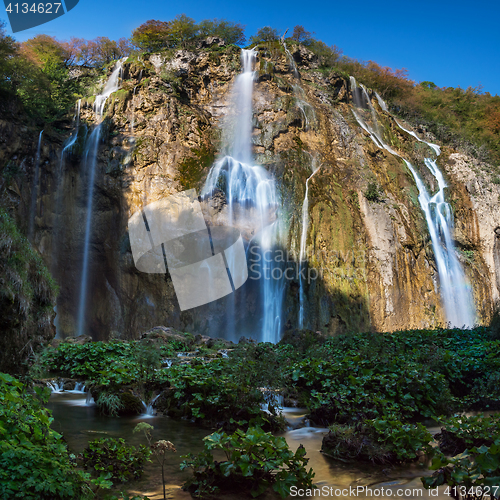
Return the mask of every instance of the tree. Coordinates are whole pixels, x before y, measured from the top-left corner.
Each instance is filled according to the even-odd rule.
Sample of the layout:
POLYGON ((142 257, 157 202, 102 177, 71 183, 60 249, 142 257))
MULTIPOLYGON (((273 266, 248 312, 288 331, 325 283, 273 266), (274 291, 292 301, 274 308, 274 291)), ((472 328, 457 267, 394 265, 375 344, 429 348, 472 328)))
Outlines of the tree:
POLYGON ((177 15, 169 24, 171 32, 174 40, 175 46, 180 46, 185 48, 189 42, 195 38, 198 32, 198 27, 196 24, 194 19, 188 17, 184 14, 177 15))
POLYGON ((219 37, 229 44, 243 45, 246 41, 244 33, 245 26, 230 21, 214 19, 212 20, 202 20, 198 27, 200 37, 205 38, 211 36, 219 37))
POLYGON ((16 54, 18 46, 14 39, 6 34, 5 25, 4 21, 0 21, 0 88, 6 90, 12 90, 11 71, 12 64, 14 55, 16 54))
POLYGON ((265 26, 257 31, 255 35, 251 37, 250 41, 255 44, 263 42, 271 42, 279 39, 279 34, 277 30, 268 26, 265 26))
POLYGON ((433 82, 429 81, 421 81, 419 85, 423 87, 423 88, 434 89, 438 86, 433 82))
POLYGON ((54 65, 67 66, 70 59, 71 59, 71 55, 67 50, 63 43, 59 42, 53 37, 44 34, 40 34, 22 43, 21 42, 20 50, 21 54, 39 67, 44 68, 50 64, 54 65))
POLYGON ((170 23, 157 20, 148 20, 132 32, 131 42, 137 47, 148 52, 158 51, 164 48, 170 47, 173 41, 170 23))
POLYGON ((97 37, 97 38, 88 42, 92 55, 93 65, 99 67, 103 66, 117 59, 120 59, 122 56, 116 41, 111 40, 107 37, 97 37))
POLYGON ((312 35, 315 34, 305 30, 305 29, 302 25, 298 25, 294 27, 294 29, 291 38, 297 42, 305 45, 313 39, 312 35))

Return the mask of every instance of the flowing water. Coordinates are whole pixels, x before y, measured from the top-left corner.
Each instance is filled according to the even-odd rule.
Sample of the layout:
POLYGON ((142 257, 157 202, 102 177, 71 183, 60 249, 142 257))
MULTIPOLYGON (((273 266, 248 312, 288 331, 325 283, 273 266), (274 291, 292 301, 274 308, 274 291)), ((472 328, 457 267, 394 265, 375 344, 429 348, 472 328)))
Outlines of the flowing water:
POLYGON ((52 225, 53 225, 52 240, 51 271, 56 276, 58 261, 59 251, 61 244, 61 237, 63 213, 63 204, 64 192, 63 179, 66 156, 72 152, 77 141, 80 128, 81 99, 78 99, 76 106, 74 120, 75 125, 73 133, 67 140, 62 149, 59 165, 56 178, 55 193, 55 207, 52 225))
POLYGON ((84 229, 83 259, 80 286, 77 326, 77 336, 85 334, 85 322, 90 251, 90 243, 92 224, 93 198, 96 166, 102 126, 104 109, 108 97, 114 92, 119 89, 119 84, 122 67, 122 61, 119 61, 115 67, 101 94, 96 96, 94 104, 94 111, 97 124, 90 135, 86 143, 83 163, 86 175, 88 176, 85 220, 84 229))
POLYGON ((37 213, 37 205, 39 185, 39 168, 41 152, 41 144, 43 133, 43 129, 39 135, 36 155, 35 160, 35 171, 34 175, 31 199, 30 210, 30 214, 28 230, 28 239, 32 242, 34 235, 35 217, 37 213))
MULTIPOLYGON (((189 422, 182 420, 178 421, 167 417, 144 415, 136 417, 124 417, 116 418, 100 416, 94 404, 86 405, 85 395, 65 392, 52 394, 47 406, 52 411, 54 419, 52 426, 57 432, 62 432, 72 453, 82 452, 90 440, 104 437, 123 438, 132 445, 146 444, 144 436, 132 432, 137 423, 145 421, 154 426, 153 435, 154 440, 164 439, 172 441, 178 452, 166 455, 165 474, 169 499, 191 499, 190 495, 179 488, 190 476, 190 471, 180 471, 181 456, 188 453, 198 453, 203 450, 202 439, 212 431, 199 428, 189 422)), ((369 486, 373 492, 360 491, 357 497, 387 499, 397 497, 397 489, 409 490, 402 497, 411 499, 416 498, 430 498, 429 493, 421 487, 420 476, 430 474, 423 465, 418 463, 395 467, 379 467, 361 463, 345 464, 335 461, 320 453, 322 439, 327 430, 322 428, 306 427, 305 410, 284 408, 284 415, 291 428, 282 434, 293 451, 301 444, 305 447, 309 461, 308 465, 315 473, 314 481, 319 488, 349 489, 369 486), (391 493, 377 494, 377 490, 383 488, 391 493)), ((145 494, 153 500, 163 498, 161 483, 161 468, 154 462, 146 465, 144 478, 127 484, 126 488, 129 492, 145 494)), ((449 500, 441 486, 437 498, 449 500)), ((238 500, 238 496, 224 496, 229 500, 238 500)), ((303 495, 298 498, 311 498, 311 496, 303 495)), ((438 429, 428 429, 434 434, 438 429)), ((223 457, 216 456, 217 461, 223 457)), ((343 495, 340 493, 331 497, 343 495)))
MULTIPOLYGON (((445 200, 444 190, 447 186, 442 173, 435 160, 426 157, 424 161, 426 166, 437 182, 438 190, 434 195, 429 194, 428 190, 412 164, 389 147, 383 140, 378 123, 378 117, 365 88, 362 86, 362 94, 370 111, 371 124, 360 116, 360 112, 352 111, 359 124, 370 136, 374 143, 402 159, 412 174, 419 191, 419 204, 424 213, 429 231, 440 283, 440 292, 446 315, 446 320, 454 327, 461 327, 472 328, 475 323, 475 312, 473 302, 472 290, 466 279, 464 272, 457 257, 457 253, 452 239, 453 219, 451 207, 445 200)), ((439 156, 441 152, 439 146, 421 139, 412 131, 405 128, 396 120, 396 122, 401 129, 427 145, 439 156)), ((358 96, 355 100, 355 104, 359 109, 364 103, 360 101, 358 89, 355 79, 351 76, 351 87, 353 96, 358 96)), ((385 103, 377 93, 377 99, 382 109, 387 110, 385 103)))
POLYGON ((302 274, 307 263, 306 246, 307 236, 309 224, 309 202, 308 198, 309 182, 311 178, 315 175, 319 168, 316 164, 315 158, 313 158, 312 167, 313 173, 306 179, 305 194, 302 209, 302 229, 300 242, 299 265, 300 263, 299 284, 299 304, 298 327, 300 330, 308 326, 305 323, 305 304, 306 300, 304 279, 302 274))
MULTIPOLYGON (((255 246, 254 255, 259 255, 259 264, 260 302, 262 319, 251 336, 265 342, 278 342, 281 337, 283 300, 285 287, 283 278, 273 279, 272 273, 277 264, 272 260, 264 258, 267 252, 272 252, 279 243, 282 235, 281 223, 277 211, 279 203, 274 178, 261 166, 253 164, 251 135, 253 130, 253 109, 252 102, 255 74, 254 67, 257 53, 253 50, 242 50, 241 56, 243 71, 236 79, 231 92, 231 107, 223 125, 222 135, 223 139, 221 158, 212 165, 201 196, 209 196, 220 190, 224 191, 228 206, 228 223, 237 227, 243 227, 249 224, 256 225, 260 230, 249 243, 255 246)), ((234 338, 236 326, 234 299, 233 304, 227 308, 227 323, 229 334, 226 338, 234 338)))

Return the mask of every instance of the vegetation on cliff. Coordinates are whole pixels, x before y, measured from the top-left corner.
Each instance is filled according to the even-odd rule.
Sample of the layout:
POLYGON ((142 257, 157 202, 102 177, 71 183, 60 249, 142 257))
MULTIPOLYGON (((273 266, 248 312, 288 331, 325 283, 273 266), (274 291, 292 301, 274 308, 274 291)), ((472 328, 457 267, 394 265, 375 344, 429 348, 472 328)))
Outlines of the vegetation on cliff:
MULTIPOLYGON (((0 92, 18 96, 31 113, 49 122, 69 109, 77 98, 85 93, 85 73, 80 68, 101 68, 120 58, 134 53, 167 51, 197 47, 200 41, 208 37, 217 37, 229 44, 243 45, 246 39, 244 25, 223 19, 205 19, 198 23, 183 13, 170 20, 149 20, 133 30, 130 39, 111 40, 105 37, 88 40, 73 37, 70 41, 59 41, 47 35, 40 35, 20 44, 6 34, 4 24, 0 24, 0 92)), ((386 99, 392 111, 417 125, 424 126, 443 142, 472 154, 482 160, 500 164, 500 96, 492 96, 479 88, 440 88, 428 81, 417 83, 411 80, 406 69, 393 69, 381 66, 374 61, 360 61, 344 55, 339 47, 327 45, 302 26, 295 26, 290 37, 285 39, 288 45, 299 44, 316 54, 320 71, 347 77, 351 75, 386 99)), ((266 25, 249 38, 252 44, 279 44, 280 32, 272 27, 266 25)))
POLYGON ((45 345, 56 335, 52 322, 57 291, 57 286, 45 266, 40 256, 32 247, 28 239, 21 234, 12 218, 4 210, 0 210, 0 308, 2 312, 0 316, 0 371, 15 373, 23 372, 27 367, 23 364, 41 345, 45 345))

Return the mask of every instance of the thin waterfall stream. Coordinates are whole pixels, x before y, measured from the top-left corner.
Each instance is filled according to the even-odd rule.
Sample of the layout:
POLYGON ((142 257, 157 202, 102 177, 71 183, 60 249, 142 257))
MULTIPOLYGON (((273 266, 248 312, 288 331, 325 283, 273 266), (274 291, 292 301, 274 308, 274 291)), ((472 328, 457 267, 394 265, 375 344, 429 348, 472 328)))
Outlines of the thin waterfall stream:
POLYGON ((83 261, 82 267, 76 336, 85 334, 85 320, 88 280, 90 243, 92 224, 93 199, 97 158, 102 129, 104 108, 108 97, 119 88, 120 75, 122 70, 122 61, 120 60, 116 65, 103 90, 102 94, 96 96, 94 104, 94 111, 97 124, 88 139, 85 149, 85 153, 83 165, 88 176, 86 207, 86 213, 84 229, 83 261))
POLYGON ((40 157, 41 155, 41 143, 43 135, 43 129, 39 135, 36 155, 35 160, 35 172, 33 182, 32 193, 31 197, 28 232, 28 238, 31 242, 33 240, 34 234, 35 219, 37 212, 37 206, 39 186, 40 157))
POLYGON ((313 173, 307 178, 306 182, 304 199, 302 207, 302 229, 300 243, 299 263, 300 267, 299 278, 299 306, 298 325, 299 329, 305 328, 305 289, 304 279, 302 274, 303 268, 307 263, 306 246, 307 236, 309 224, 309 201, 308 197, 309 183, 310 179, 316 174, 320 167, 316 165, 315 157, 314 159, 313 157, 312 166, 313 173))
MULTIPOLYGON (((452 236, 453 224, 453 217, 450 205, 445 201, 444 190, 447 186, 444 177, 437 164, 436 160, 425 158, 424 163, 437 182, 438 190, 435 195, 430 195, 425 185, 412 164, 407 160, 397 153, 384 142, 377 121, 377 113, 365 88, 361 87, 363 95, 369 108, 373 124, 369 124, 353 109, 353 113, 360 126, 366 131, 377 146, 385 149, 403 160, 413 176, 419 192, 419 204, 425 216, 430 236, 439 278, 441 297, 446 315, 446 320, 454 327, 472 328, 476 322, 472 290, 458 259, 452 236)), ((439 156, 441 152, 439 146, 421 139, 413 132, 403 127, 399 122, 395 120, 399 128, 427 145, 439 156)), ((359 87, 355 79, 351 76, 351 87, 356 108, 361 108, 363 103, 360 99, 359 87)), ((380 96, 376 94, 377 99, 382 109, 387 112, 387 106, 380 96)))

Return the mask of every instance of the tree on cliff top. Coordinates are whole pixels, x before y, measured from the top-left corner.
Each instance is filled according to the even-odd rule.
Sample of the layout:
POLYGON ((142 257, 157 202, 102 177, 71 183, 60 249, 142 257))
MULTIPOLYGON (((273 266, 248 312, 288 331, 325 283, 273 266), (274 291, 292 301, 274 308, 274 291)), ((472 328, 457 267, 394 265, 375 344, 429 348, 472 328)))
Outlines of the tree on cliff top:
POLYGON ((307 45, 309 41, 313 40, 312 36, 314 33, 309 32, 305 30, 305 29, 302 25, 298 25, 294 27, 294 29, 291 38, 297 42, 302 44, 307 45))
POLYGON ((246 41, 244 32, 245 28, 243 25, 229 21, 216 19, 210 20, 207 19, 200 22, 198 27, 199 31, 198 33, 200 38, 205 38, 211 36, 218 37, 224 40, 228 44, 242 45, 246 41))
POLYGON ((275 41, 279 39, 279 34, 277 29, 269 27, 270 26, 265 26, 257 31, 257 33, 249 39, 251 42, 257 44, 263 42, 270 42, 275 41))
POLYGON ((6 34, 5 26, 6 26, 4 22, 0 20, 0 90, 6 91, 11 90, 12 83, 11 81, 12 61, 17 49, 17 45, 14 39, 6 34))
POLYGON ((178 15, 169 23, 171 32, 173 36, 175 42, 175 46, 178 47, 186 48, 189 42, 193 40, 197 36, 198 32, 198 27, 196 24, 195 20, 183 14, 178 15))
POLYGON ((171 46, 173 39, 169 23, 157 20, 148 20, 133 31, 131 39, 132 43, 137 47, 145 51, 151 52, 160 50, 171 46))

